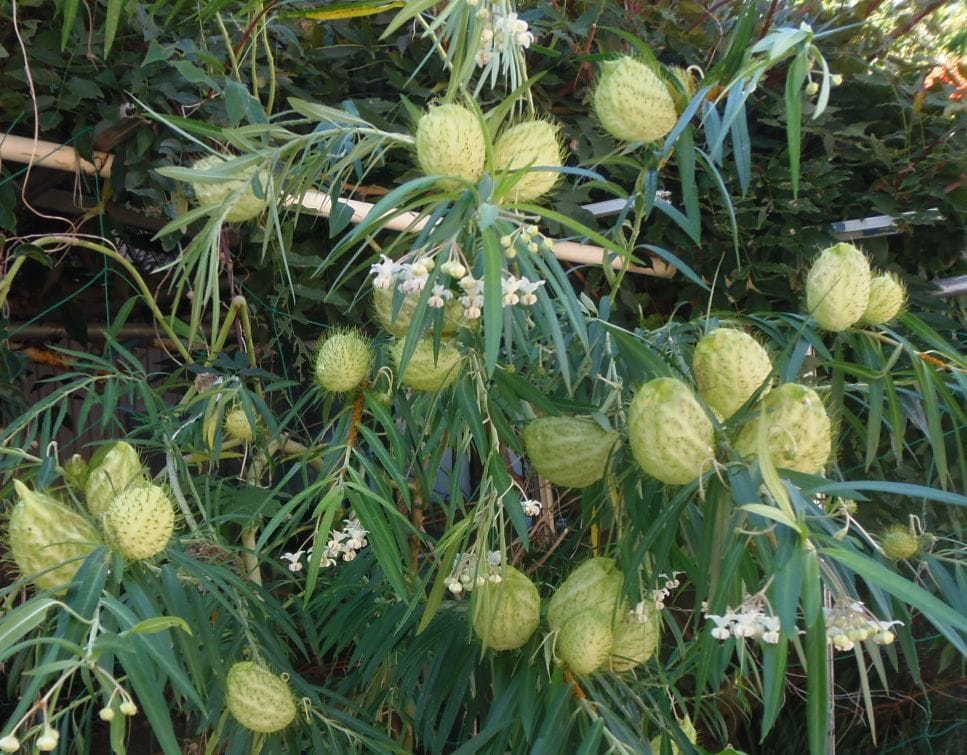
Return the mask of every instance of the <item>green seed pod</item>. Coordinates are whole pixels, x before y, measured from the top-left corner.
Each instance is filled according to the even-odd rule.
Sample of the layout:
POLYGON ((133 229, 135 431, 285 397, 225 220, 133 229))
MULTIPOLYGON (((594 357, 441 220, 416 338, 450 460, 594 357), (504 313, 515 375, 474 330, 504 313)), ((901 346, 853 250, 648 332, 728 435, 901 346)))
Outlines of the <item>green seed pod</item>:
POLYGON ((85 518, 51 496, 32 491, 18 479, 13 481, 19 500, 12 510, 9 522, 9 546, 11 554, 21 574, 29 579, 39 588, 45 590, 64 587, 71 582, 85 559, 102 543, 97 531, 85 518))
POLYGON ((580 675, 589 674, 603 667, 608 663, 613 646, 613 637, 611 617, 594 610, 585 610, 573 616, 561 627, 555 646, 556 657, 572 672, 580 675))
POLYGON ((891 273, 873 277, 871 281, 867 306, 861 318, 861 322, 871 325, 881 325, 889 323, 898 317, 905 307, 907 300, 906 286, 900 278, 891 273))
POLYGON ((620 610, 612 626, 613 638, 610 663, 612 671, 620 672, 632 669, 648 661, 654 654, 658 647, 660 634, 660 617, 652 602, 646 613, 646 621, 642 622, 635 614, 627 610, 620 610))
POLYGON ((510 566, 505 566, 500 573, 501 582, 486 581, 473 592, 475 598, 473 620, 474 630, 486 647, 499 651, 516 649, 523 646, 535 632, 540 622, 540 597, 536 587, 527 576, 510 566))
POLYGON ((634 458, 648 475, 668 484, 687 484, 701 476, 703 470, 710 467, 714 459, 714 428, 709 418, 688 387, 682 381, 672 378, 657 378, 641 386, 631 406, 628 420, 629 438, 634 458))
POLYGON ((914 558, 919 555, 921 548, 920 538, 911 532, 909 528, 901 525, 894 525, 884 532, 882 538, 882 548, 886 557, 892 560, 905 560, 914 558))
POLYGON ((616 60, 605 62, 594 95, 594 110, 605 129, 617 139, 630 142, 650 142, 664 138, 673 128, 679 116, 667 84, 647 65, 630 57, 623 57, 616 60))
POLYGON ((578 417, 541 417, 529 423, 523 431, 525 449, 530 462, 539 474, 555 485, 578 488, 586 487, 601 479, 605 473, 608 460, 615 445, 621 439, 617 432, 604 430, 594 420, 578 417))
MULTIPOLYGON (((394 292, 392 288, 373 288, 373 312, 383 328, 393 335, 401 338, 408 335, 411 322, 420 298, 413 294, 407 294, 402 297, 399 309, 394 318, 394 292)), ((473 327, 477 321, 468 321, 464 315, 464 307, 455 297, 445 303, 442 335, 446 337, 455 335, 461 327, 473 327)))
POLYGON ((142 485, 130 486, 118 495, 104 514, 103 521, 104 529, 111 545, 129 560, 141 560, 148 559, 162 552, 167 546, 174 532, 175 516, 173 503, 159 486, 148 483, 142 485))
MULTIPOLYGON (((249 166, 238 171, 233 180, 218 182, 190 182, 199 206, 220 205, 227 201, 232 202, 225 219, 230 222, 244 222, 259 215, 268 205, 269 201, 268 196, 260 198, 256 196, 253 181, 258 171, 258 181, 263 192, 267 190, 269 177, 266 171, 259 171, 256 166, 249 166)), ((220 166, 227 161, 222 156, 214 155, 198 160, 192 167, 197 170, 206 171, 220 166)))
POLYGON ((224 419, 224 430, 230 438, 246 443, 252 443, 255 437, 255 433, 249 421, 244 409, 240 406, 236 406, 227 412, 224 419))
POLYGON ((100 517, 112 503, 116 495, 132 484, 137 484, 145 480, 141 460, 137 451, 125 441, 117 441, 89 473, 86 486, 86 501, 88 509, 95 517, 100 517))
POLYGON ((446 188, 457 188, 461 182, 444 177, 454 177, 475 183, 482 177, 486 156, 486 138, 480 121, 474 112, 458 104, 444 104, 430 108, 419 121, 415 136, 417 160, 421 170, 427 175, 441 176, 440 185, 446 188))
MULTIPOLYGON (((418 343, 405 369, 400 376, 401 383, 419 391, 435 393, 447 388, 459 377, 463 364, 463 358, 459 351, 451 341, 445 340, 441 341, 438 354, 434 357, 434 343, 432 338, 422 338, 418 343)), ((392 348, 391 355, 396 366, 399 370, 406 343, 405 339, 398 339, 392 348)))
POLYGON ((315 365, 315 375, 317 383, 325 390, 333 392, 348 392, 356 389, 368 377, 373 361, 373 351, 369 340, 354 330, 330 335, 319 347, 315 365))
POLYGON ((811 266, 807 276, 806 290, 808 311, 814 317, 821 328, 833 332, 843 331, 853 325, 863 316, 868 304, 871 280, 871 274, 867 257, 858 249, 849 243, 839 243, 823 251, 811 266))
POLYGON ((85 491, 91 469, 85 459, 79 454, 73 454, 69 460, 64 464, 63 477, 65 482, 74 490, 82 493, 85 491))
POLYGON ((723 421, 732 416, 760 387, 772 371, 772 365, 768 353, 753 337, 742 331, 730 328, 718 328, 703 336, 696 346, 693 358, 694 373, 700 395, 723 421))
MULTIPOLYGON (((507 128, 496 140, 494 150, 495 165, 498 172, 511 172, 536 167, 549 167, 558 168, 563 165, 563 152, 557 126, 542 120, 529 120, 507 128)), ((562 174, 554 171, 536 171, 528 170, 514 184, 510 192, 511 200, 519 202, 533 201, 550 192, 562 174)))
POLYGON ((231 714, 243 726, 258 733, 272 733, 283 729, 291 724, 297 716, 296 700, 285 679, 252 662, 236 662, 228 672, 226 691, 226 704, 231 714))
POLYGON ((765 422, 766 444, 775 466, 810 474, 821 473, 831 456, 831 423, 821 399, 815 391, 803 385, 788 382, 770 393, 760 403, 760 414, 742 428, 734 447, 742 456, 754 456, 757 452, 760 425, 765 422))
POLYGON ((607 616, 610 621, 619 603, 623 582, 623 575, 612 558, 596 557, 586 561, 576 568, 555 591, 548 604, 547 617, 551 630, 560 628, 571 618, 577 614, 587 610, 607 616))

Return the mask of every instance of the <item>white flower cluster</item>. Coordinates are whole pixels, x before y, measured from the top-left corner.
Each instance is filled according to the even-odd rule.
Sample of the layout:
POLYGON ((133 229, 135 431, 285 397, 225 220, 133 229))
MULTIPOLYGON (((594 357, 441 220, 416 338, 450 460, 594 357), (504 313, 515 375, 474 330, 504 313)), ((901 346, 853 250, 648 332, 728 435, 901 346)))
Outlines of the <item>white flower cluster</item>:
MULTIPOLYGON (((319 566, 323 568, 334 566, 340 557, 347 562, 354 560, 359 550, 368 545, 367 535, 368 531, 362 527, 358 519, 354 517, 344 520, 344 529, 332 532, 319 566)), ((313 550, 311 546, 305 549, 300 549, 293 553, 287 552, 282 555, 281 560, 289 562, 288 569, 292 572, 300 572, 303 568, 303 555, 309 560, 313 550)))
POLYGON ((534 34, 529 29, 527 22, 519 18, 516 12, 511 11, 507 2, 496 3, 480 2, 480 0, 467 0, 467 4, 473 7, 480 6, 476 15, 483 23, 476 58, 477 65, 483 67, 489 65, 495 58, 508 53, 516 53, 529 47, 535 39, 534 34))
POLYGON ((861 602, 855 601, 848 604, 840 604, 832 608, 824 608, 826 625, 827 639, 837 650, 846 651, 852 650, 857 642, 872 640, 877 644, 886 645, 890 644, 896 639, 891 627, 903 623, 898 621, 880 621, 871 615, 861 602))
POLYGON ((744 603, 735 610, 728 607, 724 615, 712 615, 705 613, 707 607, 703 603, 703 612, 706 618, 716 625, 710 632, 715 639, 725 640, 731 637, 758 639, 768 644, 776 644, 779 640, 781 627, 779 618, 765 612, 764 599, 760 593, 754 596, 746 596, 744 603))
MULTIPOLYGON (((379 263, 370 266, 374 288, 387 289, 395 286, 404 294, 420 295, 427 285, 430 273, 435 269, 435 262, 430 257, 421 257, 410 263, 399 263, 383 255, 379 263)), ((475 320, 482 317, 484 302, 484 282, 467 273, 465 266, 454 258, 440 265, 440 271, 457 282, 460 294, 458 300, 464 309, 464 315, 467 320, 475 320)), ((530 306, 537 302, 536 292, 546 281, 531 281, 526 277, 518 277, 506 273, 501 283, 504 307, 517 305, 530 306)), ((456 295, 447 285, 434 284, 427 306, 434 308, 443 308, 456 295)))
POLYGON ((658 577, 665 580, 664 586, 651 591, 650 598, 654 602, 656 610, 661 610, 665 608, 665 601, 673 589, 679 588, 681 583, 677 576, 684 572, 677 571, 673 571, 671 576, 661 572, 658 577))
POLYGON ((502 580, 499 571, 502 561, 500 550, 487 552, 486 566, 481 567, 478 557, 474 553, 460 554, 456 557, 453 570, 445 582, 448 589, 452 594, 457 595, 472 591, 476 586, 480 586, 487 582, 498 583, 502 580))

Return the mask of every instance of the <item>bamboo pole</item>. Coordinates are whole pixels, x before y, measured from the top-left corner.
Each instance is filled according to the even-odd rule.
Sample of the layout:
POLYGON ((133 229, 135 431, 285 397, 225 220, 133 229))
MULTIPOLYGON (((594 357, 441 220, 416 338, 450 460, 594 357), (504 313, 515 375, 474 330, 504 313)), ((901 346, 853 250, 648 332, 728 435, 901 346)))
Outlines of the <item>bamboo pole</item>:
MULTIPOLYGON (((0 133, 0 158, 67 171, 80 171, 86 173, 98 173, 104 177, 109 177, 114 158, 113 154, 94 152, 95 164, 81 158, 73 147, 0 133)), ((556 241, 553 245, 553 252, 558 259, 579 264, 598 265, 610 263, 615 269, 662 278, 672 278, 678 270, 657 257, 651 257, 652 267, 632 266, 619 258, 610 256, 602 247, 569 241, 556 241)), ((334 197, 321 192, 307 191, 300 197, 290 196, 284 201, 287 206, 296 205, 328 218, 336 202, 353 210, 351 223, 362 223, 370 214, 375 205, 365 201, 334 197)), ((425 227, 428 218, 412 212, 402 212, 389 217, 382 228, 402 232, 415 232, 425 227)))
POLYGON ((79 171, 86 174, 98 174, 106 179, 110 176, 114 155, 109 153, 94 151, 93 155, 94 159, 93 163, 81 157, 75 148, 66 145, 8 134, 0 133, 0 159, 48 168, 72 172, 79 171))
MULTIPOLYGON (((338 198, 334 201, 330 195, 321 192, 307 191, 300 197, 288 197, 285 203, 290 206, 296 204, 325 217, 331 215, 335 202, 353 209, 352 223, 360 223, 368 217, 374 205, 366 201, 338 198)), ((608 252, 601 247, 569 241, 555 241, 553 247, 553 252, 558 259, 581 264, 598 265, 607 263, 608 252)), ((610 263, 615 269, 662 278, 671 278, 677 273, 677 269, 658 258, 652 258, 653 267, 649 268, 635 265, 629 265, 619 258, 613 258, 610 263)), ((411 212, 404 212, 393 215, 383 224, 381 228, 404 232, 418 232, 426 226, 427 217, 411 212)))

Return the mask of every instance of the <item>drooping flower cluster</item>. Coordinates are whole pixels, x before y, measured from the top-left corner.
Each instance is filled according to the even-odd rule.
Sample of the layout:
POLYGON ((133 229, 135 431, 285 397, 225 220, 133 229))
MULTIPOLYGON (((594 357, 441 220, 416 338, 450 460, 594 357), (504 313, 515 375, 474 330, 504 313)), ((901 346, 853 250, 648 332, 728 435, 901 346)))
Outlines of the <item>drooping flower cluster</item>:
POLYGON ((458 554, 454 563, 454 568, 450 575, 445 581, 448 590, 454 595, 458 596, 465 592, 469 592, 487 582, 496 583, 501 582, 500 569, 502 558, 500 551, 488 551, 485 564, 480 564, 480 560, 474 553, 458 554))
MULTIPOLYGON (((333 567, 340 558, 346 562, 354 560, 359 550, 368 545, 367 537, 368 533, 355 516, 344 520, 345 527, 341 530, 332 531, 320 563, 321 568, 333 567)), ((292 572, 300 572, 303 568, 302 558, 310 559, 314 548, 310 546, 306 549, 301 548, 295 552, 287 552, 282 555, 281 560, 289 562, 287 568, 292 572)))
MULTIPOLYGON (((469 321, 476 320, 482 317, 484 302, 484 281, 468 274, 465 266, 456 259, 451 259, 440 266, 440 272, 456 283, 456 291, 446 284, 434 283, 427 302, 430 308, 444 308, 455 296, 463 309, 463 316, 469 321)), ((436 266, 433 258, 421 257, 409 263, 397 262, 383 255, 380 262, 371 265, 370 270, 373 276, 373 286, 378 289, 390 289, 395 286, 404 295, 420 296, 428 284, 430 275, 436 266)), ((507 307, 516 305, 531 306, 537 302, 537 292, 546 281, 534 281, 505 272, 501 282, 503 306, 507 307)))
POLYGON ((681 584, 677 576, 683 573, 679 571, 673 571, 671 576, 661 572, 658 577, 665 580, 664 586, 651 591, 649 597, 654 603, 656 609, 661 610, 665 608, 665 601, 671 593, 672 590, 679 588, 681 584))
POLYGON ((716 624, 711 633, 716 639, 725 640, 731 637, 758 639, 768 644, 775 644, 779 641, 781 625, 778 617, 766 613, 767 606, 762 594, 747 596, 743 603, 734 611, 729 607, 723 615, 713 615, 705 613, 706 608, 703 604, 703 612, 706 618, 716 624))
POLYGON ((826 624, 827 640, 836 650, 847 651, 852 650, 856 643, 871 640, 877 644, 888 645, 894 641, 895 637, 891 627, 903 623, 898 621, 879 621, 869 612, 861 602, 854 601, 847 604, 842 602, 831 608, 824 608, 826 624))

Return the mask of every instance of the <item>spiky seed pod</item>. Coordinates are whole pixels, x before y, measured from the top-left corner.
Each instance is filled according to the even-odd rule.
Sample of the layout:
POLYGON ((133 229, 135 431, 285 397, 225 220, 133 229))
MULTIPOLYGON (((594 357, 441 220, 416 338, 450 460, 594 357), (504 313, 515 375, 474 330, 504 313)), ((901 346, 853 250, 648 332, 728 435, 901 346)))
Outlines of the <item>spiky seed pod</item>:
MULTIPOLYGON (((463 366, 463 357, 455 345, 449 340, 441 340, 438 354, 434 355, 434 342, 432 338, 422 338, 418 343, 410 359, 399 378, 402 383, 418 391, 431 392, 438 392, 448 387, 458 378, 463 366)), ((406 339, 398 339, 392 348, 391 355, 398 371, 401 365, 406 339)))
POLYGON ((657 378, 646 383, 639 389, 631 405, 628 422, 629 438, 634 458, 648 475, 668 484, 685 484, 694 481, 712 464, 714 457, 713 445, 714 429, 711 421, 686 384, 674 378, 657 378))
POLYGON ((501 580, 497 582, 486 581, 474 591, 475 601, 473 619, 474 630, 486 647, 499 651, 516 649, 523 646, 535 632, 540 622, 540 598, 537 588, 527 576, 510 566, 505 566, 500 573, 501 580))
MULTIPOLYGON (((697 729, 689 716, 687 716, 683 719, 678 719, 678 724, 688 739, 693 745, 697 745, 698 737, 697 729)), ((652 751, 655 755, 660 755, 663 736, 659 735, 652 739, 650 743, 652 751)), ((682 755, 682 751, 675 741, 671 739, 670 744, 672 755, 682 755)))
POLYGON ((902 525, 895 525, 886 530, 882 537, 882 548, 886 557, 892 560, 904 560, 914 558, 921 552, 920 538, 911 532, 909 528, 902 525))
MULTIPOLYGON (((244 222, 259 215, 269 204, 268 196, 261 197, 256 196, 253 181, 257 172, 261 191, 266 192, 268 185, 268 172, 258 170, 257 166, 249 166, 238 171, 233 180, 214 182, 190 182, 199 206, 220 205, 229 199, 232 203, 225 218, 228 222, 244 222)), ((218 167, 227 161, 218 154, 201 159, 194 163, 193 168, 200 171, 206 171, 218 167)))
MULTIPOLYGON (((559 128, 553 124, 542 120, 528 120, 512 126, 503 131, 497 139, 494 148, 494 160, 497 171, 513 172, 534 167, 549 167, 558 168, 563 165, 563 152, 559 135, 559 128)), ((510 191, 510 197, 513 201, 524 202, 534 201, 550 191, 561 176, 560 172, 528 170, 516 182, 510 191)))
POLYGON ((870 268, 866 256, 853 245, 844 242, 825 249, 813 263, 807 275, 806 290, 808 312, 814 317, 821 328, 833 332, 843 331, 853 325, 863 316, 868 304, 871 280, 870 268))
POLYGON ((255 436, 255 432, 245 412, 244 408, 240 406, 236 406, 227 412, 224 419, 224 429, 230 438, 246 443, 253 443, 255 436))
POLYGON ((559 416, 561 417, 542 417, 529 422, 523 432, 524 445, 529 460, 538 473, 553 484, 566 487, 583 488, 601 479, 605 474, 607 463, 613 448, 620 438, 617 432, 603 430, 598 423, 588 418, 559 416))
POLYGON ((630 142, 650 142, 663 138, 671 131, 678 119, 678 115, 673 99, 666 83, 648 65, 628 56, 605 62, 594 95, 594 110, 605 129, 617 139, 630 142))
POLYGON ((553 594, 548 604, 547 617, 551 630, 560 628, 571 618, 578 613, 588 610, 607 616, 610 621, 620 600, 623 581, 623 575, 612 558, 597 557, 589 559, 574 569, 553 594))
MULTIPOLYGON (((419 301, 419 295, 407 294, 402 297, 399 309, 394 317, 394 292, 392 288, 373 288, 373 311, 383 328, 394 336, 401 337, 408 335, 411 322, 419 301)), ((442 336, 448 337, 456 334, 461 327, 471 327, 478 321, 468 321, 464 314, 464 306, 454 297, 445 303, 442 336)))
POLYGON ((96 517, 100 517, 107 509, 118 494, 129 486, 145 480, 141 460, 137 451, 125 441, 117 441, 89 474, 85 488, 86 502, 89 511, 96 517))
POLYGON ((356 389, 368 377, 373 361, 373 351, 369 340, 355 330, 332 334, 320 345, 315 364, 315 375, 317 383, 324 389, 333 392, 348 392, 356 389))
POLYGON ((571 617, 560 629, 555 646, 556 657, 572 672, 580 675, 589 674, 603 667, 608 663, 613 647, 613 637, 611 617, 593 609, 580 612, 571 617))
POLYGON ((297 716, 296 700, 285 679, 251 661, 234 663, 227 676, 226 695, 226 704, 233 717, 243 726, 253 731, 261 733, 272 733, 283 729, 291 724, 297 716))
POLYGON ((760 413, 742 428, 735 445, 736 450, 744 456, 754 456, 757 452, 760 427, 765 424, 766 443, 774 466, 811 474, 820 473, 828 462, 831 452, 831 423, 821 399, 815 391, 801 384, 787 383, 769 393, 760 403, 760 413))
POLYGON ((898 317, 905 307, 907 300, 906 286, 900 278, 891 272, 872 278, 867 306, 861 318, 862 323, 873 325, 881 325, 886 324, 898 317))
MULTIPOLYGON (((431 107, 421 118, 416 128, 415 141, 418 165, 425 174, 446 177, 455 177, 476 183, 482 175, 486 157, 486 138, 480 121, 476 114, 461 105, 451 103, 431 107)), ((446 188, 456 188, 461 182, 451 179, 441 178, 440 184, 446 188)))
POLYGON ((772 371, 772 364, 767 351, 750 335, 734 328, 717 328, 701 338, 696 346, 693 357, 694 374, 700 395, 723 421, 732 416, 760 387, 772 371))
POLYGON ((86 460, 79 454, 73 454, 69 460, 64 464, 63 479, 73 489, 81 493, 85 491, 91 470, 86 460))
POLYGON ((102 543, 95 528, 88 520, 51 496, 32 491, 21 481, 13 480, 19 501, 13 508, 9 521, 9 546, 11 554, 21 574, 29 579, 39 588, 45 590, 64 587, 71 582, 87 556, 102 543))
POLYGON ((647 620, 643 622, 629 610, 621 610, 612 625, 613 643, 610 659, 611 670, 618 672, 629 670, 647 662, 654 654, 659 644, 660 628, 660 620, 657 610, 652 603, 646 613, 647 620))
POLYGON ((175 516, 174 506, 161 487, 149 483, 142 485, 130 486, 119 494, 105 513, 103 519, 104 530, 111 545, 129 560, 144 560, 161 553, 167 546, 174 532, 175 516))

